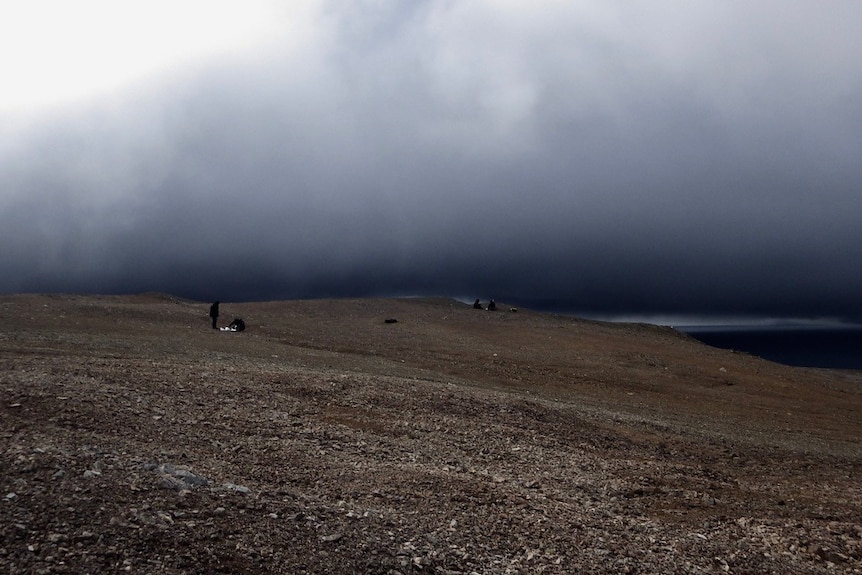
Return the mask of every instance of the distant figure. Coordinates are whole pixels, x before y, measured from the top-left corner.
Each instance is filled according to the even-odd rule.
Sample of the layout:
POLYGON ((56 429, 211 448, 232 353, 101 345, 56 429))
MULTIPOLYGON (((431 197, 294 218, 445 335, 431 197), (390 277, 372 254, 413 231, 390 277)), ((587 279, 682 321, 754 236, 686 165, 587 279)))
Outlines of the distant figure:
POLYGON ((217 319, 219 315, 219 301, 215 301, 210 307, 209 315, 212 320, 212 328, 217 330, 217 319))
POLYGON ((489 303, 487 309, 490 311, 496 311, 496 305, 494 299, 492 298, 489 303))
POLYGON ((474 303, 473 305, 473 309, 483 309, 482 305, 480 304, 480 300, 477 298, 474 303))

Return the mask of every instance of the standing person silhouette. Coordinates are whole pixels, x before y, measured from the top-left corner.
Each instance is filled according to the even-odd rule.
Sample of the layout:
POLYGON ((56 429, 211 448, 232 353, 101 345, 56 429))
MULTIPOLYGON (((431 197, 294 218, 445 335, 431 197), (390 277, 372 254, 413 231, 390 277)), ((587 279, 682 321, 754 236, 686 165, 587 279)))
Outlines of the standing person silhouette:
POLYGON ((212 320, 212 328, 217 330, 217 319, 219 315, 219 301, 215 301, 210 307, 209 314, 212 320))

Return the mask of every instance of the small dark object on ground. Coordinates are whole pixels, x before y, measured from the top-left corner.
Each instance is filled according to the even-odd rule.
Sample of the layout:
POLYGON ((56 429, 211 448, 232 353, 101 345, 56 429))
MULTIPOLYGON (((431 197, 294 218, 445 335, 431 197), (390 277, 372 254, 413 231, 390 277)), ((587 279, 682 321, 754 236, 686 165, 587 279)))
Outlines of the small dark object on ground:
POLYGON ((386 319, 385 318, 384 323, 390 324, 399 322, 397 321, 399 320, 392 318, 388 318, 390 319, 386 319))
POLYGON ((229 325, 230 331, 245 331, 245 325, 244 321, 240 318, 235 318, 229 325))

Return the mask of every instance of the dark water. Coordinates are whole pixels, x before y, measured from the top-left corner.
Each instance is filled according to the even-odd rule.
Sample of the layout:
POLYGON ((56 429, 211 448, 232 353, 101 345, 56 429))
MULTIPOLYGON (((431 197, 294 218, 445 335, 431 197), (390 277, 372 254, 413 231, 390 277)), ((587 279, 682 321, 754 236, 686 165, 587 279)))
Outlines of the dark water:
POLYGON ((746 352, 779 363, 795 366, 843 369, 862 369, 862 327, 846 328, 727 328, 677 328, 709 346, 746 352))

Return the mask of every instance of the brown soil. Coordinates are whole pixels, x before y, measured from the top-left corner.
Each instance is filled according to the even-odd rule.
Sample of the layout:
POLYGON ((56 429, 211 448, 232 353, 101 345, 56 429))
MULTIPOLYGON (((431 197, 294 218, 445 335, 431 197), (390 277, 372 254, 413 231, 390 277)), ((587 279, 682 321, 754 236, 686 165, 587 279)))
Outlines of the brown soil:
POLYGON ((222 304, 221 325, 242 316, 247 331, 229 334, 209 329, 208 304, 150 294, 120 297, 49 295, 0 296, 0 572, 9 573, 576 573, 862 573, 862 373, 785 367, 743 354, 709 348, 668 328, 600 323, 521 310, 487 312, 447 299, 344 300, 222 304))

